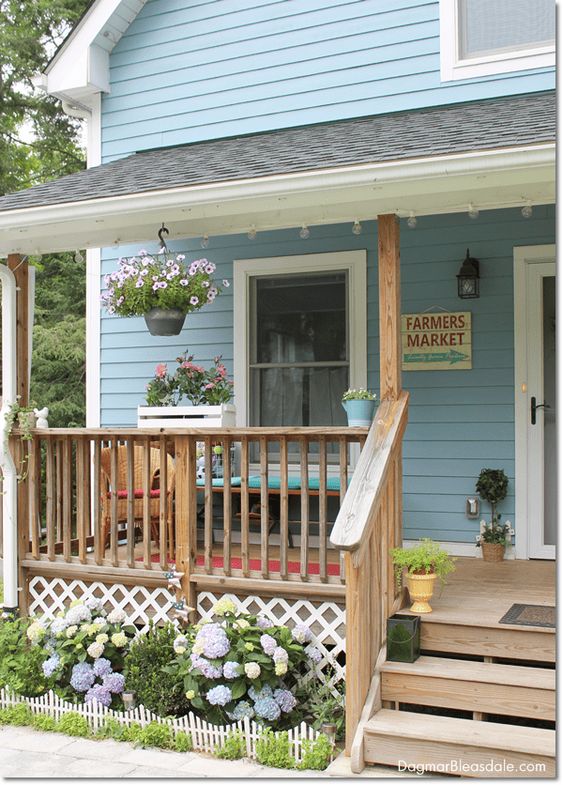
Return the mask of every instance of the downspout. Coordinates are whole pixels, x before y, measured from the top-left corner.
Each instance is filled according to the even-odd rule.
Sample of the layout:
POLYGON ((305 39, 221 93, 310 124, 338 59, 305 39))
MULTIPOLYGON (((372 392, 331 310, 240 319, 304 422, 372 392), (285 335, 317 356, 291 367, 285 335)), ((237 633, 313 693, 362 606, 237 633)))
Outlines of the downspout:
POLYGON ((4 612, 16 612, 18 607, 18 567, 17 518, 17 471, 9 447, 9 434, 6 418, 11 406, 16 400, 16 281, 13 272, 4 264, 0 264, 1 299, 2 313, 2 404, 0 411, 0 467, 3 477, 2 509, 3 513, 3 552, 4 612))

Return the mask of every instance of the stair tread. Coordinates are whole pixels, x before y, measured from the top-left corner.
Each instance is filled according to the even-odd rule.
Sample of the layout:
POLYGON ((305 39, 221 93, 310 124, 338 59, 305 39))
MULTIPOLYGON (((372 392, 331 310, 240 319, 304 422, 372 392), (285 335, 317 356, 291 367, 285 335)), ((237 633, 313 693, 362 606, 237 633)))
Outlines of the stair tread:
POLYGON ((422 656, 412 663, 406 663, 386 661, 381 668, 383 673, 394 673, 424 677, 446 678, 452 680, 459 680, 547 690, 555 690, 556 676, 554 669, 471 661, 429 656, 422 656))
POLYGON ((555 757, 555 730, 519 726, 409 712, 381 709, 365 725, 364 733, 390 736, 399 735, 405 738, 448 743, 459 745, 517 752, 547 757, 555 757))

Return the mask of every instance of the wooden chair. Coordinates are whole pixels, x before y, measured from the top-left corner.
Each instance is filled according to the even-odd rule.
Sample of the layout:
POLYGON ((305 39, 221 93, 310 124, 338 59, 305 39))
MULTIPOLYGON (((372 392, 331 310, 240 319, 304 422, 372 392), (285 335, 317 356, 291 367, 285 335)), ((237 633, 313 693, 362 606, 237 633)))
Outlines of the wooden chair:
MULTIPOLYGON (((160 497, 160 467, 161 453, 159 447, 150 447, 150 517, 151 537, 157 544, 159 541, 160 497)), ((103 524, 102 541, 106 549, 111 527, 111 448, 102 448, 100 462, 105 485, 102 497, 102 516, 103 524)), ((128 522, 127 466, 127 446, 117 446, 117 525, 128 522)), ((143 518, 143 504, 144 448, 136 444, 133 448, 133 457, 134 515, 135 525, 142 524, 143 518)), ((173 498, 175 483, 175 473, 174 462, 171 456, 167 454, 167 524, 169 553, 173 552, 174 535, 173 526, 173 498)))

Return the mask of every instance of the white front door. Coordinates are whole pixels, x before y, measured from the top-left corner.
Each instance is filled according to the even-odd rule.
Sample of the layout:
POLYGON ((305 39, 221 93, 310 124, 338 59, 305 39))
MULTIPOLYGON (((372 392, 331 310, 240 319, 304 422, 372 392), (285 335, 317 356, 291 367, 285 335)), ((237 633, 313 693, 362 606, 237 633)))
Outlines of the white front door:
POLYGON ((517 273, 516 287, 518 295, 518 278, 524 289, 520 301, 521 311, 516 313, 516 323, 526 331, 520 342, 516 335, 517 365, 516 371, 517 399, 516 429, 520 432, 520 466, 517 474, 526 487, 517 492, 517 518, 526 515, 526 526, 517 525, 517 552, 522 556, 522 542, 518 548, 518 536, 527 528, 527 556, 537 559, 554 559, 557 534, 557 485, 555 405, 555 254, 546 252, 550 247, 544 246, 526 254, 526 248, 518 249, 521 253, 521 268, 517 273))

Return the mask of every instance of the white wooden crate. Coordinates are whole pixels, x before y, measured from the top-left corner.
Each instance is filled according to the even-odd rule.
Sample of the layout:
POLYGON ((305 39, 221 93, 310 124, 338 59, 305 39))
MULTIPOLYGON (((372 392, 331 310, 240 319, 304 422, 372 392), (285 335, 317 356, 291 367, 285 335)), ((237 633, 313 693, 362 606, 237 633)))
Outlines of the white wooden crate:
POLYGON ((137 427, 142 428, 205 428, 234 427, 236 423, 236 412, 234 404, 222 404, 215 406, 169 406, 157 407, 139 406, 137 427))

